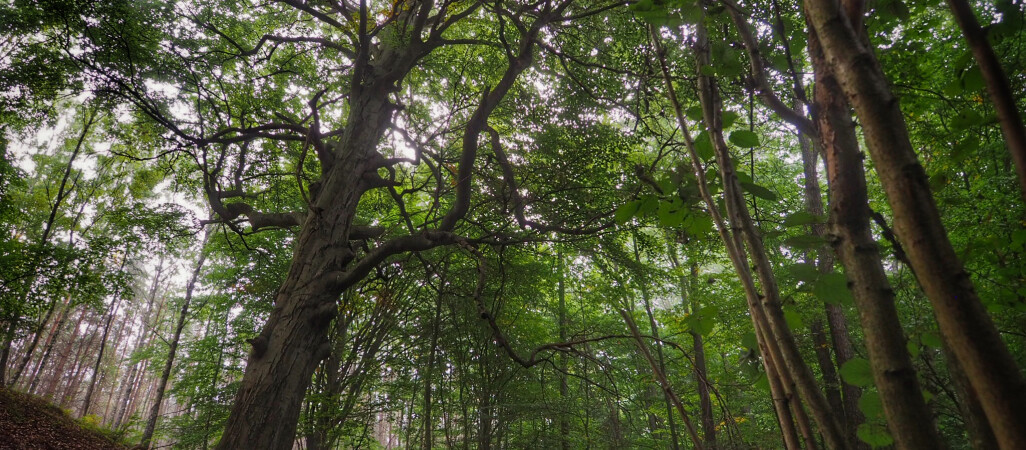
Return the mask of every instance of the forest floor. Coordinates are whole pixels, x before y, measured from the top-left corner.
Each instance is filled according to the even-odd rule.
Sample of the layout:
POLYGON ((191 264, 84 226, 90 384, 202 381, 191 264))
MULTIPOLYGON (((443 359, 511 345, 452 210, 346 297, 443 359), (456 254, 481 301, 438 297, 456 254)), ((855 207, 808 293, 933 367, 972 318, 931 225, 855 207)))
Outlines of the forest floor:
POLYGON ((102 449, 123 450, 128 448, 113 441, 98 430, 92 430, 76 421, 64 411, 41 398, 0 387, 0 448, 15 450, 41 450, 48 449, 91 450, 102 449))

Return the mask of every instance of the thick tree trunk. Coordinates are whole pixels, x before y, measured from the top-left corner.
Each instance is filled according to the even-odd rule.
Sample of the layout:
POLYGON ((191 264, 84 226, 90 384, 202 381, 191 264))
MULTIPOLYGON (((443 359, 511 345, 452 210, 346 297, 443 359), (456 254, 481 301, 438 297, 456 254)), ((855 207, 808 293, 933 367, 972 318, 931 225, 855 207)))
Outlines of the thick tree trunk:
POLYGON ((924 427, 924 418, 931 417, 923 399, 916 374, 904 344, 906 340, 895 308, 893 291, 883 269, 880 253, 871 233, 865 176, 858 144, 848 106, 833 74, 820 53, 817 36, 812 34, 810 40, 816 77, 815 101, 820 135, 820 144, 826 161, 831 195, 831 222, 834 248, 845 268, 851 291, 859 312, 873 374, 890 428, 899 448, 936 448, 939 444, 935 429, 929 420, 924 427))
POLYGON ((329 289, 324 280, 325 276, 347 267, 355 255, 347 245, 357 205, 362 193, 371 187, 364 174, 376 175, 371 155, 391 118, 393 107, 387 100, 387 91, 381 90, 353 98, 350 113, 351 125, 340 146, 341 156, 327 175, 296 241, 293 260, 288 276, 277 294, 273 310, 260 335, 251 340, 253 349, 248 359, 246 371, 218 448, 223 450, 252 448, 287 449, 292 447, 303 398, 315 368, 331 352, 327 329, 337 313, 338 289, 329 289))
POLYGON ((847 17, 832 0, 806 0, 806 7, 825 54, 833 67, 863 126, 865 139, 894 215, 894 229, 927 296, 931 300, 940 329, 979 397, 999 443, 1004 447, 1013 448, 1026 440, 1026 382, 982 304, 968 275, 953 249, 943 226, 924 171, 913 149, 899 104, 872 52, 861 44, 847 17))

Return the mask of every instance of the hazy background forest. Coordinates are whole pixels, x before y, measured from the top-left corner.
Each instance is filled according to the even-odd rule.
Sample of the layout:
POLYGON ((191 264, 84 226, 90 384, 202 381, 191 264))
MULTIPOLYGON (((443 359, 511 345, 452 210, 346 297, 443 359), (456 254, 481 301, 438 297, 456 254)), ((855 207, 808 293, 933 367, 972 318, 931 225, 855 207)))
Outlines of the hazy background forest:
POLYGON ((1026 443, 1026 137, 1021 116, 1026 92, 1026 13, 1022 2, 1007 0, 389 0, 163 1, 9 0, 0 3, 0 387, 1 399, 40 397, 119 445, 147 448, 386 448, 1013 449, 1026 443))

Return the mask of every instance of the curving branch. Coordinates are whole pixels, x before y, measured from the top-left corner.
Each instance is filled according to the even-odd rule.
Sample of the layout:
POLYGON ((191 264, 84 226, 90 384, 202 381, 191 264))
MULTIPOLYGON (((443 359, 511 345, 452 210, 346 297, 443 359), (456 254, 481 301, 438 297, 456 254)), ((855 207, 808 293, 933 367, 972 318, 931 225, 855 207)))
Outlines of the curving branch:
POLYGON ((811 136, 817 136, 815 124, 801 112, 793 109, 784 103, 776 94, 770 85, 764 60, 749 24, 742 15, 742 9, 732 0, 721 0, 735 25, 749 56, 756 92, 765 105, 804 134, 811 136))

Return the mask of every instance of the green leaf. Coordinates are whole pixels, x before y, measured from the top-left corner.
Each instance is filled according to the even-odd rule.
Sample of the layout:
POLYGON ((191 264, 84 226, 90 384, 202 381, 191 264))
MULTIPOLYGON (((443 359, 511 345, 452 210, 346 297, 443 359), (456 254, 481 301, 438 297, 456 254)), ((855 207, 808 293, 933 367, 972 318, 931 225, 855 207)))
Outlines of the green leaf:
POLYGON ((785 321, 789 328, 794 331, 804 329, 805 325, 800 313, 791 305, 785 305, 783 309, 785 321))
POLYGON ((881 398, 876 390, 866 390, 858 400, 858 407, 868 419, 883 419, 883 408, 881 398))
POLYGON ((811 235, 800 235, 785 239, 784 241, 785 245, 802 250, 811 250, 820 247, 826 243, 825 239, 822 237, 811 235))
POLYGON ((856 433, 859 439, 873 447, 882 447, 891 445, 894 441, 887 429, 883 426, 875 424, 864 423, 859 425, 856 433))
POLYGON ((703 131, 697 135, 694 142, 696 152, 701 159, 707 161, 713 158, 715 154, 709 134, 705 131, 703 131))
POLYGON ((970 156, 978 152, 980 145, 979 137, 971 136, 958 142, 953 148, 951 154, 951 159, 953 163, 958 164, 962 162, 970 156))
POLYGON ((838 273, 828 273, 820 276, 813 286, 813 294, 822 301, 829 304, 850 304, 853 300, 847 284, 847 280, 844 274, 838 273))
POLYGON ((966 109, 959 112, 951 121, 951 127, 960 130, 973 126, 979 125, 985 122, 985 118, 975 111, 970 109, 966 109))
POLYGON ((711 333, 716 323, 716 317, 720 310, 715 306, 710 305, 700 309, 688 318, 687 322, 691 330, 700 335, 704 336, 711 333))
POLYGON ((637 213, 641 204, 640 200, 633 200, 617 208, 614 214, 614 221, 619 225, 623 225, 632 219, 637 213))
POLYGON ((722 128, 726 129, 732 126, 740 116, 736 113, 731 111, 724 111, 721 118, 722 128))
POLYGON ((738 130, 731 133, 728 140, 735 145, 742 148, 753 148, 759 146, 760 142, 758 135, 751 131, 747 130, 738 130))
POLYGON ((965 90, 977 91, 984 88, 985 84, 980 68, 977 66, 973 66, 962 75, 962 84, 965 90))
POLYGON ((920 337, 920 341, 925 345, 934 348, 940 348, 943 346, 943 342, 940 336, 932 332, 924 332, 920 337))
POLYGON ((757 352, 759 348, 756 335, 752 332, 747 332, 742 336, 741 343, 745 348, 753 350, 757 352))
POLYGON ((814 282, 819 277, 819 272, 815 265, 811 263, 797 263, 786 266, 786 270, 799 281, 810 283, 814 282))
POLYGON ((687 212, 684 208, 669 202, 661 201, 659 204, 659 209, 655 216, 659 218, 659 225, 666 227, 674 227, 680 225, 684 220, 684 216, 687 212))
POLYGON ((765 200, 772 201, 777 201, 778 199, 777 195, 772 191, 762 186, 758 185, 754 183, 744 182, 740 182, 740 185, 747 191, 757 197, 765 200))
POLYGON ((906 343, 906 347, 909 354, 912 359, 917 358, 921 353, 921 348, 918 342, 917 342, 911 340, 906 343))
POLYGON ((703 110, 700 105, 696 105, 691 107, 686 110, 686 117, 692 120, 697 121, 702 121, 704 116, 703 110))
POLYGON ((790 227, 799 226, 817 223, 824 223, 826 219, 822 216, 818 216, 805 211, 799 211, 788 215, 784 220, 782 224, 786 227, 790 227))
POLYGON ((714 230, 712 218, 704 214, 691 214, 686 225, 688 231, 695 235, 700 235, 708 233, 714 230))
POLYGON ((842 379, 849 384, 860 387, 867 387, 873 385, 873 378, 869 362, 863 358, 853 358, 843 364, 839 370, 842 379))

